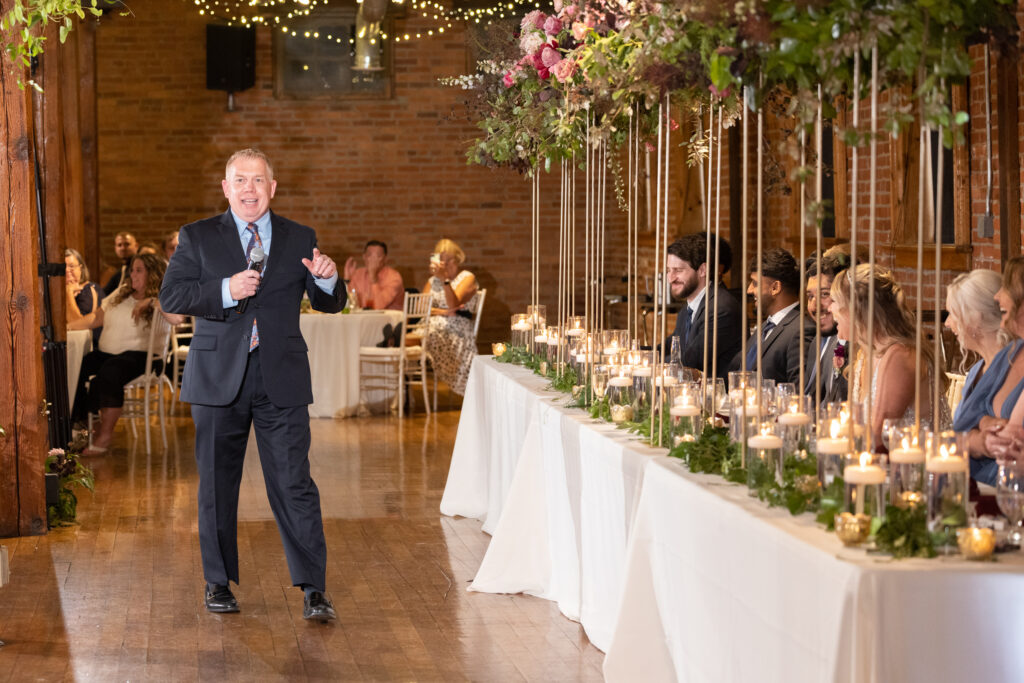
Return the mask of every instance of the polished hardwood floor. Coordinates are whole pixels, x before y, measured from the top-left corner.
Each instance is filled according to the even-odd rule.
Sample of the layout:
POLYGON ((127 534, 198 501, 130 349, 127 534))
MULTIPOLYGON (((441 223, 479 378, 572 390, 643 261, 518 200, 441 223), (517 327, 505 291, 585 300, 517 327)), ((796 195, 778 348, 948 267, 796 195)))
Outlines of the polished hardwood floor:
POLYGON ((119 425, 114 449, 104 457, 88 459, 96 474, 96 494, 80 494, 79 524, 38 537, 0 539, 11 554, 11 584, 0 590, 0 681, 374 680, 379 681, 567 681, 600 679, 603 655, 590 644, 579 625, 561 616, 555 604, 529 596, 490 595, 466 592, 490 540, 476 520, 446 518, 438 511, 458 422, 458 409, 451 408, 427 417, 420 413, 401 421, 394 416, 312 421, 311 469, 320 489, 329 554, 328 589, 340 618, 325 626, 302 620, 302 592, 292 588, 278 534, 268 505, 253 439, 247 459, 240 507, 239 540, 242 582, 235 590, 243 611, 233 615, 209 615, 202 606, 203 581, 197 535, 192 423, 184 414, 170 420, 168 450, 157 444, 151 455, 119 425))

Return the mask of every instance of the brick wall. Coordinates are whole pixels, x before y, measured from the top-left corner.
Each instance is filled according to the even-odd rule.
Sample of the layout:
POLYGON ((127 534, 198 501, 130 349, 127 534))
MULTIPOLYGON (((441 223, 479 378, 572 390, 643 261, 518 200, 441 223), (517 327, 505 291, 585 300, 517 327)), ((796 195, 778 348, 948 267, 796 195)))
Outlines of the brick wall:
MULTIPOLYGON (((509 171, 465 165, 465 145, 478 131, 466 120, 461 91, 440 86, 436 79, 467 71, 466 39, 461 30, 396 46, 394 98, 390 100, 333 102, 284 100, 274 98, 270 31, 257 31, 257 86, 236 96, 238 111, 226 112, 224 93, 205 90, 205 22, 191 4, 153 0, 134 0, 131 17, 105 17, 97 38, 101 243, 110 246, 104 258, 111 261, 113 234, 131 229, 142 239, 156 239, 180 224, 224 210, 226 204, 219 187, 224 160, 236 148, 258 145, 274 159, 279 185, 274 210, 317 228, 323 250, 340 260, 359 253, 366 238, 381 238, 389 242, 393 262, 411 286, 421 286, 427 275, 427 259, 435 240, 444 235, 457 240, 469 255, 467 265, 489 291, 480 342, 506 338, 508 314, 524 310, 530 299, 531 182, 509 171)), ((994 179, 995 237, 982 239, 975 228, 984 208, 984 94, 980 48, 973 48, 974 68, 970 85, 970 208, 974 267, 999 267, 998 172, 994 179)), ((777 164, 774 174, 790 192, 775 191, 765 198, 765 243, 799 250, 798 196, 790 181, 793 163, 783 152, 785 122, 769 117, 764 145, 777 164)), ((673 151, 669 203, 670 238, 702 229, 703 196, 697 169, 686 169, 684 151, 673 151)), ((554 309, 559 211, 558 171, 541 178, 542 302, 554 309)), ((608 174, 606 291, 623 293, 626 268, 626 215, 616 206, 613 175, 608 174)), ((879 144, 877 262, 891 266, 894 253, 888 248, 893 200, 889 144, 879 144)), ((867 245, 869 181, 867 151, 862 152, 858 188, 858 240, 867 245)), ((640 272, 653 274, 656 233, 640 229, 640 272)), ((729 236, 729 154, 722 159, 721 234, 729 236)), ((577 229, 583 233, 583 173, 577 174, 577 229)), ((897 267, 897 274, 913 298, 915 270, 897 267)), ((750 187, 748 232, 753 246, 756 195, 750 187)), ((397 22, 397 32, 412 32, 427 25, 411 18, 397 22)), ((686 115, 679 114, 674 143, 688 138, 686 115)), ((925 286, 925 306, 934 306, 934 282, 925 286)), ((998 121, 993 121, 994 164, 998 164, 998 121)), ((577 254, 577 288, 582 287, 582 253, 577 254)), ((739 245, 735 245, 736 263, 733 286, 739 285, 739 245)), ((756 129, 751 125, 751 154, 756 150, 756 129)), ((650 187, 655 188, 656 166, 652 162, 650 187)), ((946 283, 955 273, 946 269, 940 279, 946 283)), ((1024 126, 1024 97, 1020 98, 1021 121, 1024 126)), ((748 183, 754 183, 754 158, 748 183)))
MULTIPOLYGON (((524 311, 530 297, 531 182, 512 172, 466 165, 465 148, 478 130, 466 121, 461 91, 439 85, 437 79, 467 71, 467 51, 461 30, 396 46, 394 99, 332 102, 276 99, 274 95, 270 29, 257 30, 256 87, 236 95, 237 112, 226 112, 226 93, 205 90, 205 23, 192 4, 159 0, 133 0, 131 17, 105 17, 97 35, 101 242, 106 262, 113 261, 113 235, 130 229, 142 240, 156 240, 180 225, 227 209, 220 187, 224 163, 232 151, 247 146, 261 147, 274 161, 278 190, 272 205, 276 212, 317 228, 321 249, 339 261, 360 253, 367 238, 386 239, 393 262, 409 286, 421 287, 427 278, 428 259, 435 241, 444 235, 457 240, 468 255, 467 266, 489 290, 479 341, 506 339, 510 312, 524 311)), ((555 171, 542 182, 543 270, 547 282, 557 280, 558 175, 555 171)), ((396 22, 396 29, 404 34, 426 24, 412 18, 396 22)), ((610 224, 625 223, 612 198, 606 214, 610 224)), ((547 287, 541 300, 553 307, 556 293, 547 287)), ((582 225, 582 198, 577 212, 582 225)))

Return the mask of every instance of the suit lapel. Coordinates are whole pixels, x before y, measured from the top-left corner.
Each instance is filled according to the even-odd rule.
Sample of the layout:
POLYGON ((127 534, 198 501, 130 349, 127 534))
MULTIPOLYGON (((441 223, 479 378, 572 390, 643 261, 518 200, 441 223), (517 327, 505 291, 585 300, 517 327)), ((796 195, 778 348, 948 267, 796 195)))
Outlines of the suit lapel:
POLYGON ((272 238, 271 243, 273 254, 268 254, 267 258, 268 260, 263 276, 268 277, 277 270, 276 265, 285 255, 290 235, 290 231, 284 221, 271 211, 272 238))
POLYGON ((241 245, 238 229, 230 210, 229 210, 222 215, 218 226, 220 237, 224 245, 224 253, 230 255, 232 263, 233 272, 244 270, 247 264, 245 257, 245 250, 241 245))
POLYGON ((767 340, 762 343, 762 358, 774 344, 776 340, 783 336, 785 329, 796 319, 799 314, 799 307, 796 307, 787 314, 783 319, 780 324, 773 329, 767 340))

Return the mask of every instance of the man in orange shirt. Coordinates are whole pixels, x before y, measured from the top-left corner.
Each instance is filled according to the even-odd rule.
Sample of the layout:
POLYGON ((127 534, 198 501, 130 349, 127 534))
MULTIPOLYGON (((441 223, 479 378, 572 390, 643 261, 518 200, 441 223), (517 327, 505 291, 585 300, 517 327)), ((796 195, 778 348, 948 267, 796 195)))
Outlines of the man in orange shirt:
POLYGON ((351 257, 347 259, 344 270, 344 278, 350 289, 355 292, 360 308, 383 310, 402 310, 404 298, 404 289, 402 276, 394 269, 387 265, 387 247, 385 243, 377 240, 371 240, 366 243, 363 255, 364 267, 357 267, 355 258, 351 257))

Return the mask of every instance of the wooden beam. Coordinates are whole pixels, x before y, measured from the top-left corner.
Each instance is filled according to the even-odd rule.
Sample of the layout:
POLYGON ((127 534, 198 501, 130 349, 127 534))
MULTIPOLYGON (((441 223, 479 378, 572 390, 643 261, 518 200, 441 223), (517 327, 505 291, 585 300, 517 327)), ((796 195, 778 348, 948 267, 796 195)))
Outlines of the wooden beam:
POLYGON ((41 287, 37 274, 38 248, 30 140, 32 133, 31 94, 17 85, 19 73, 4 59, 0 73, 0 192, 6 211, 0 213, 0 295, 4 304, 0 329, 0 404, 0 424, 8 434, 0 439, 0 536, 43 534, 46 530, 46 518, 43 468, 48 444, 46 417, 43 413, 44 391, 39 305, 41 287))
POLYGON ((64 67, 61 74, 61 92, 63 103, 63 113, 62 120, 64 135, 64 207, 65 215, 64 230, 64 246, 73 248, 85 254, 85 241, 83 225, 83 199, 81 125, 79 106, 79 53, 78 44, 81 39, 82 31, 74 30, 69 34, 62 52, 64 67))
POLYGON ((1021 254, 1020 188, 1020 171, 1018 129, 1018 77, 1017 73, 1018 53, 998 54, 996 64, 996 103, 998 178, 998 213, 1001 263, 1021 254))
POLYGON ((79 140, 82 164, 82 216, 83 252, 94 282, 100 278, 102 265, 100 238, 98 186, 97 117, 96 82, 96 33, 98 22, 88 18, 79 23, 73 32, 78 33, 78 90, 79 140))

